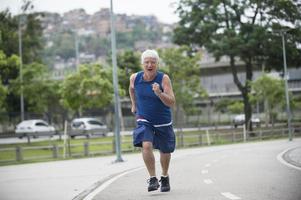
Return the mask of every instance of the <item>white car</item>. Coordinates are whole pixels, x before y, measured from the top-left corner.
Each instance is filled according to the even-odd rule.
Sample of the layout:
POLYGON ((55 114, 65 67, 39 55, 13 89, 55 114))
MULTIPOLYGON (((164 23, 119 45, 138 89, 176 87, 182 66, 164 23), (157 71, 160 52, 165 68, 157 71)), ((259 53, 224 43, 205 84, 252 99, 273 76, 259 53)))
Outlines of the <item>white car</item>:
MULTIPOLYGON (((243 114, 239 114, 241 115, 236 115, 233 120, 234 127, 237 128, 237 126, 242 125, 245 123, 245 115, 243 114)), ((252 117, 251 122, 258 127, 260 126, 260 119, 256 117, 252 117)))
POLYGON ((56 131, 54 127, 50 125, 45 121, 40 119, 35 119, 31 120, 25 120, 20 123, 16 126, 15 132, 18 137, 21 138, 25 136, 31 136, 35 137, 43 135, 50 136, 54 135, 56 131))
POLYGON ((96 118, 88 117, 84 117, 86 118, 76 118, 72 120, 71 125, 71 131, 69 134, 73 139, 75 136, 82 135, 86 136, 87 138, 91 136, 92 135, 99 135, 106 136, 108 131, 107 125, 106 125, 96 118))

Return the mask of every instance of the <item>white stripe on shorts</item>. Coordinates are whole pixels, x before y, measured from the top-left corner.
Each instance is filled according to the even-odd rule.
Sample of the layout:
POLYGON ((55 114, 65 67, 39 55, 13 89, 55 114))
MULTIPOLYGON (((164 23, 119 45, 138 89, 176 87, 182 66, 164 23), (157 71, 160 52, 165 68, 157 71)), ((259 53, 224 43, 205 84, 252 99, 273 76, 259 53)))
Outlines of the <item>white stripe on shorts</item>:
MULTIPOLYGON (((152 125, 155 127, 161 127, 168 126, 172 125, 172 120, 171 122, 164 124, 152 125)), ((148 122, 149 124, 149 121, 148 120, 139 118, 140 119, 135 120, 138 122, 140 121, 144 122, 148 122)))
POLYGON ((171 122, 164 124, 154 125, 154 127, 161 127, 168 126, 172 125, 172 120, 171 122))
POLYGON ((145 122, 150 122, 148 120, 139 118, 140 119, 135 120, 138 122, 140 121, 145 122))

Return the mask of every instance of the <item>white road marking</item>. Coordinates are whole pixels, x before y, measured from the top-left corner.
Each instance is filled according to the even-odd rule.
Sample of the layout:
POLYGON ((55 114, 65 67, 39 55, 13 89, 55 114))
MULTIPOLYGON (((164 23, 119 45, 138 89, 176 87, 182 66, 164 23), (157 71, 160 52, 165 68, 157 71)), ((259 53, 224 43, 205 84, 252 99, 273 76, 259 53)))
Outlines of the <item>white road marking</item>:
POLYGON ((203 174, 207 174, 208 172, 208 170, 202 170, 201 173, 203 174))
POLYGON ((83 200, 92 200, 95 196, 106 188, 115 181, 121 177, 125 175, 139 170, 145 167, 138 167, 120 174, 106 181, 98 187, 95 189, 85 197, 84 198, 83 200))
POLYGON ((204 166, 206 167, 210 167, 212 165, 209 163, 204 166))
POLYGON ((291 164, 287 162, 283 159, 283 155, 288 151, 294 148, 289 148, 285 150, 279 154, 277 156, 278 161, 287 166, 301 171, 301 168, 291 164))
POLYGON ((214 182, 210 179, 204 179, 204 183, 207 184, 212 184, 214 182))
POLYGON ((240 200, 241 198, 229 192, 224 192, 220 194, 222 194, 222 195, 231 200, 240 200))

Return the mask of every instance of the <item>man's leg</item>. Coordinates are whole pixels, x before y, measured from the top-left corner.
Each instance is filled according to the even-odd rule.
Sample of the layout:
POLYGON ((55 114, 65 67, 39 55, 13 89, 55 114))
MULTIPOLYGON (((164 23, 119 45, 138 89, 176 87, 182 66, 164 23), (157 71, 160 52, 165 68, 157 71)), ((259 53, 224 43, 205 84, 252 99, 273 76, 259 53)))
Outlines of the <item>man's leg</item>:
POLYGON ((169 177, 168 173, 169 165, 171 157, 171 153, 164 153, 160 152, 160 161, 162 169, 162 175, 160 180, 161 184, 161 192, 166 192, 170 191, 169 177))
POLYGON ((148 172, 150 176, 150 177, 155 176, 156 176, 155 163, 155 158, 153 152, 153 146, 151 142, 145 141, 144 141, 142 145, 143 146, 142 153, 144 162, 147 168, 148 172))
POLYGON ((165 127, 160 127, 156 129, 156 135, 155 133, 154 143, 156 147, 158 146, 160 150, 160 162, 162 170, 162 175, 160 180, 161 184, 161 192, 166 192, 170 191, 169 176, 168 171, 169 173, 169 168, 171 157, 171 153, 174 151, 175 147, 175 135, 172 126, 167 126, 165 127))
POLYGON ((144 161, 150 176, 148 188, 149 193, 151 191, 157 190, 160 186, 157 178, 156 177, 155 162, 155 158, 153 152, 153 146, 151 142, 144 141, 142 145, 143 149, 142 150, 143 159, 144 161))
POLYGON ((171 157, 171 153, 164 153, 160 152, 160 161, 162 169, 162 175, 164 176, 168 176, 168 173, 169 165, 171 157))

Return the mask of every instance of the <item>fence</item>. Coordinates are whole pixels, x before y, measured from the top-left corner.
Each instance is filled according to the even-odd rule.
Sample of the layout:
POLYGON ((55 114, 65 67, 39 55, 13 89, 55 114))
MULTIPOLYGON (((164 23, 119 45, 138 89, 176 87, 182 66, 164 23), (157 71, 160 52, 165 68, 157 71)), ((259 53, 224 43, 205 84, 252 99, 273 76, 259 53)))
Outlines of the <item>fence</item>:
MULTIPOLYGON (((10 148, 0 148, 0 164, 18 163, 27 161, 29 162, 43 160, 50 160, 83 157, 89 157, 103 155, 110 155, 115 153, 115 143, 114 138, 109 142, 100 142, 86 141, 80 144, 71 144, 67 142, 63 145, 59 145, 55 144, 46 146, 36 146, 24 147, 18 146, 10 148)), ((284 128, 278 128, 276 129, 263 130, 261 129, 252 133, 237 131, 236 129, 224 130, 205 130, 207 131, 189 133, 181 132, 176 132, 176 144, 177 148, 182 148, 211 145, 235 143, 240 142, 260 140, 281 138, 288 137, 288 129, 284 128)), ((133 147, 131 139, 123 139, 121 148, 123 153, 134 152, 140 151, 140 148, 133 147)), ((294 127, 292 131, 293 137, 301 136, 301 127, 294 127)))
MULTIPOLYGON (((180 127, 185 128, 201 126, 210 126, 229 125, 233 125, 233 119, 236 114, 222 113, 213 112, 213 111, 208 114, 206 110, 204 113, 199 113, 199 115, 185 115, 185 113, 180 113, 183 115, 180 121, 174 121, 174 127, 180 127)), ((15 127, 20 121, 20 113, 0 113, 0 137, 15 137, 15 127), (12 116, 11 119, 8 119, 8 115, 12 116)), ((28 113, 27 111, 26 119, 30 119, 37 118, 43 119, 48 122, 52 125, 54 125, 57 131, 63 131, 64 127, 64 121, 69 119, 69 121, 73 118, 69 116, 69 118, 63 114, 58 114, 51 117, 33 113, 28 113)), ((136 118, 132 115, 124 115, 122 118, 122 129, 127 130, 134 128, 136 125, 136 118)), ((108 114, 109 115, 91 115, 94 113, 89 113, 91 114, 86 116, 92 116, 97 118, 107 125, 110 129, 114 128, 112 116, 108 114)), ((301 123, 301 113, 300 109, 295 109, 292 113, 292 122, 301 123)), ((287 116, 286 112, 277 112, 277 123, 287 122, 287 116)), ((254 112, 253 116, 259 117, 264 125, 264 120, 265 116, 264 113, 256 114, 254 112)))

